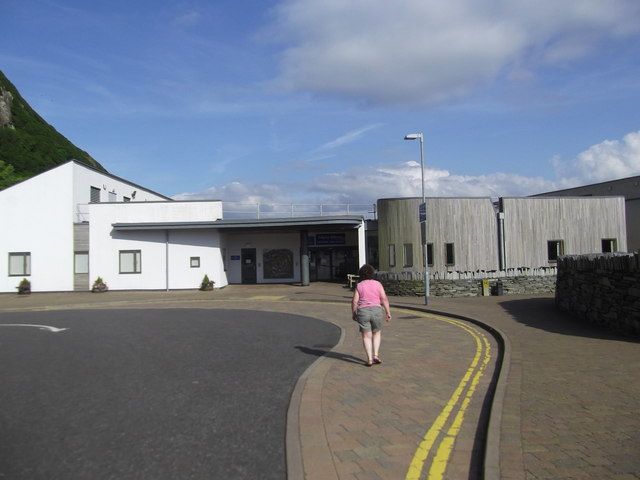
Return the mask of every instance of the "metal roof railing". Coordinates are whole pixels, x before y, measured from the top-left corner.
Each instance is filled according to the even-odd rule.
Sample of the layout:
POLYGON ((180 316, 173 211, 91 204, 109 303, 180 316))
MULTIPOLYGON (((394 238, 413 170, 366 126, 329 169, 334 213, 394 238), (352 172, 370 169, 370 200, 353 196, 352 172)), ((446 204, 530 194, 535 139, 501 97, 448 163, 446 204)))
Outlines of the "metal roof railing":
POLYGON ((273 218, 325 216, 350 215, 361 215, 366 219, 377 219, 376 204, 279 204, 257 203, 227 202, 223 202, 223 218, 228 219, 273 218))

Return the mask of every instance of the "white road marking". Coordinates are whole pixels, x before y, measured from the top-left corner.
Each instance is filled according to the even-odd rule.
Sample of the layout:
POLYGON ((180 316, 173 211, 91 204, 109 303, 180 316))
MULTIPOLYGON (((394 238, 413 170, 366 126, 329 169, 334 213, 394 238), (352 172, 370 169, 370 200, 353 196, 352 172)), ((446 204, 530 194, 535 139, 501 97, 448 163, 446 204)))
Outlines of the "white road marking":
POLYGON ((60 328, 49 326, 44 325, 22 324, 0 324, 0 327, 33 327, 38 328, 42 330, 47 330, 53 333, 58 333, 69 329, 65 328, 60 328))

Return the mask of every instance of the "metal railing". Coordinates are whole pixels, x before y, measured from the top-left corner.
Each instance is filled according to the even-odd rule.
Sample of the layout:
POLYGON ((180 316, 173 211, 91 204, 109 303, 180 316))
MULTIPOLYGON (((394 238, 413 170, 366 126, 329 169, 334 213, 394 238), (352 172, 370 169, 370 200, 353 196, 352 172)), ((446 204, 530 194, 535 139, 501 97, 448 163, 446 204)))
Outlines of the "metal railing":
POLYGON ((278 218, 288 217, 292 218, 297 217, 329 216, 346 215, 361 215, 366 219, 377 219, 376 204, 277 204, 257 203, 223 202, 223 216, 225 219, 278 218))
MULTIPOLYGON (((362 215, 366 220, 377 219, 376 204, 275 204, 231 202, 223 202, 223 219, 252 219, 269 218, 329 216, 350 215, 362 215)), ((75 223, 89 222, 89 213, 88 204, 77 204, 74 214, 75 223)))

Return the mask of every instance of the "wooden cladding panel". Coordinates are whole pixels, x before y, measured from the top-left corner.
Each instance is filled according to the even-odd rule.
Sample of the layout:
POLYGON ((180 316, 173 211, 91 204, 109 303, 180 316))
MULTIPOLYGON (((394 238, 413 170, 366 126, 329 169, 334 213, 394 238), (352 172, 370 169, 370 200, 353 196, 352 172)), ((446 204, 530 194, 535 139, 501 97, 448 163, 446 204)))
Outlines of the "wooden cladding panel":
MULTIPOLYGON (((497 223, 493 207, 489 198, 427 198, 427 243, 433 243, 434 261, 432 272, 489 270, 498 270, 497 223), (445 243, 455 243, 455 265, 450 266, 445 265, 445 243)), ((421 198, 408 198, 404 199, 385 199, 377 201, 380 269, 385 271, 422 270, 422 256, 420 228, 418 213, 421 198), (403 268, 402 245, 410 242, 413 246, 414 267, 403 268), (388 244, 396 244, 396 267, 389 267, 388 244)))
POLYGON ((548 266, 547 242, 551 240, 564 240, 564 254, 581 254, 601 252, 601 239, 606 238, 617 238, 619 252, 626 250, 626 231, 624 213, 624 199, 595 197, 572 198, 566 197, 548 198, 503 198, 505 230, 505 240, 506 262, 508 268, 528 267, 533 268, 548 266))

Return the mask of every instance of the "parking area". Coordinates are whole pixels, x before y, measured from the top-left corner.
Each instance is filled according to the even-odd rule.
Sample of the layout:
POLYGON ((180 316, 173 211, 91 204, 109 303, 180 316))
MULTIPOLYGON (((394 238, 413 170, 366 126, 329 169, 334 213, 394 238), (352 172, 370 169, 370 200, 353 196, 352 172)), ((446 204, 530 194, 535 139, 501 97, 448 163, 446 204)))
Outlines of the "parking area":
POLYGON ((315 350, 332 348, 341 336, 338 327, 320 320, 286 313, 220 308, 212 309, 182 308, 88 309, 0 313, 0 479, 67 479, 148 478, 159 479, 250 478, 281 479, 286 477, 285 442, 286 417, 290 396, 298 377, 317 357, 315 350))

